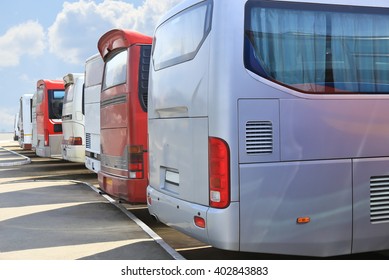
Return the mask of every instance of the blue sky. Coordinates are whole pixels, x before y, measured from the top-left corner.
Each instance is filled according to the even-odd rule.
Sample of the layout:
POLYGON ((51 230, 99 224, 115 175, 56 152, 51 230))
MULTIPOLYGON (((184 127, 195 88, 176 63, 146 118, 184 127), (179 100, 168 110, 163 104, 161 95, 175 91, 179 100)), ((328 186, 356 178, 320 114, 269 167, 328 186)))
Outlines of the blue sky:
POLYGON ((58 79, 71 72, 83 72, 85 60, 97 52, 97 42, 101 35, 113 28, 124 28, 136 30, 151 36, 160 16, 182 0, 70 0, 66 1, 60 0, 13 0, 2 3, 2 7, 0 23, 0 132, 13 132, 14 115, 18 112, 20 96, 27 93, 34 93, 37 79, 58 79))

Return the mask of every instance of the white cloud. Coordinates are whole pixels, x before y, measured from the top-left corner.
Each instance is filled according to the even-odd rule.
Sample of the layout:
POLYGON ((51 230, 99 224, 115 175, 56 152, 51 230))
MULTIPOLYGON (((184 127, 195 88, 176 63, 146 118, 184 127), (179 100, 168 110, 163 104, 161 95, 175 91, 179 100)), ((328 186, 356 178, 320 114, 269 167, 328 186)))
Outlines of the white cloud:
POLYGON ((151 36, 153 33, 155 25, 162 14, 183 0, 145 0, 143 5, 136 7, 132 4, 117 0, 106 0, 98 4, 94 2, 85 0, 81 0, 78 2, 71 3, 65 2, 62 10, 57 16, 55 21, 49 29, 48 34, 50 51, 61 58, 62 60, 76 64, 84 63, 85 59, 91 55, 97 52, 97 41, 104 33, 113 28, 121 28, 132 29, 151 36))
POLYGON ((37 22, 33 21, 29 21, 16 26, 11 28, 2 36, 0 36, 0 67, 7 67, 20 65, 19 64, 21 56, 26 55, 35 57, 40 55, 43 53, 45 46, 45 35, 43 27, 37 22))

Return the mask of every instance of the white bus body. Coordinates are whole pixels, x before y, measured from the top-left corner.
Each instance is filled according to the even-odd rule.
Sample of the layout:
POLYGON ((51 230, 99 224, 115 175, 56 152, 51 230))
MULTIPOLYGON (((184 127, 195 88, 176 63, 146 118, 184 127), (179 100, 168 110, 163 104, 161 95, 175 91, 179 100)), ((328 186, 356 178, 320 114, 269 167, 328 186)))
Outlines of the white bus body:
POLYGON ((162 222, 200 240, 222 249, 269 253, 323 256, 338 255, 389 249, 389 62, 389 1, 331 0, 261 1, 257 0, 211 1, 187 0, 180 4, 163 17, 155 32, 150 74, 148 107, 149 131, 150 180, 148 190, 148 211, 162 222))
POLYGON ((32 146, 32 150, 36 151, 37 142, 38 144, 37 129, 36 111, 37 97, 37 93, 34 93, 32 99, 32 137, 31 142, 32 146))
POLYGON ((84 91, 85 107, 85 139, 86 143, 85 154, 85 164, 88 169, 97 173, 99 172, 100 168, 100 97, 102 77, 104 63, 99 52, 97 54, 87 59, 85 66, 85 87, 84 91))
POLYGON ((71 73, 64 76, 65 89, 65 93, 63 101, 62 118, 62 126, 63 138, 61 146, 63 159, 74 162, 78 162, 85 163, 85 136, 83 104, 84 84, 84 73, 71 73))
POLYGON ((13 139, 14 141, 18 141, 19 137, 20 137, 19 122, 19 113, 16 113, 14 117, 14 135, 13 139))
POLYGON ((32 100, 33 94, 23 94, 20 99, 19 122, 20 135, 18 139, 20 147, 26 150, 30 150, 31 149, 32 127, 32 100))

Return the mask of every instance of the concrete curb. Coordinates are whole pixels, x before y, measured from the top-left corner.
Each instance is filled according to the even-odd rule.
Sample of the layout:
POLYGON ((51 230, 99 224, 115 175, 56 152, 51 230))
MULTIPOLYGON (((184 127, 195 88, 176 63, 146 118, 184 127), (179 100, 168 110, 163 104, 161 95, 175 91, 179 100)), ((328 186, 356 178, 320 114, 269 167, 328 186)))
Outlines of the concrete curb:
POLYGON ((1 162, 0 160, 0 167, 13 166, 18 166, 22 165, 29 164, 31 163, 31 159, 14 151, 10 150, 0 146, 0 149, 4 150, 20 157, 25 160, 20 161, 18 160, 11 162, 1 162))

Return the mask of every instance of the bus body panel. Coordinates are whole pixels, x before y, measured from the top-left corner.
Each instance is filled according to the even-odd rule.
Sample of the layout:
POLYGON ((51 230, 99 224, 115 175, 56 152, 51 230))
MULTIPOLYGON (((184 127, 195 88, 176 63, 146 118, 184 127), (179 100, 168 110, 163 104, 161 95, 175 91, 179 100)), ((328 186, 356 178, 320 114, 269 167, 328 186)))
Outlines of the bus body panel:
POLYGON ((18 137, 19 145, 23 150, 30 150, 32 147, 32 100, 33 94, 24 94, 20 99, 19 123, 20 133, 20 137, 18 137))
POLYGON ((158 139, 158 141, 150 141, 150 170, 150 184, 160 191, 174 197, 178 197, 183 200, 195 202, 201 205, 208 205, 208 190, 200 186, 208 186, 208 165, 203 163, 208 161, 208 140, 207 136, 208 127, 206 118, 180 118, 176 119, 156 119, 149 122, 149 139, 158 139), (180 157, 172 156, 179 153, 180 157), (196 152, 195 158, 191 153, 196 152))
POLYGON ((386 191, 388 186, 389 172, 389 158, 381 157, 383 158, 374 158, 354 159, 353 162, 353 216, 353 252, 356 253, 377 250, 387 250, 389 246, 388 235, 389 228, 388 217, 385 210, 386 202, 386 191))
MULTIPOLYGON (((385 238, 389 233, 387 217, 388 206, 375 201, 370 196, 373 192, 387 199, 389 172, 387 166, 389 131, 387 126, 389 115, 387 109, 387 84, 378 85, 383 91, 378 94, 366 92, 339 92, 335 94, 326 88, 325 94, 305 93, 297 86, 282 83, 251 71, 245 64, 245 57, 249 51, 245 37, 245 14, 246 4, 280 5, 284 2, 293 8, 293 1, 192 1, 183 1, 162 18, 155 34, 156 38, 150 71, 149 105, 150 181, 147 191, 149 212, 163 222, 214 246, 224 249, 285 254, 327 256, 389 249, 389 244, 385 238), (182 17, 208 3, 212 5, 212 28, 191 59, 163 65, 160 60, 163 55, 158 45, 168 33, 165 27, 180 21, 182 17), (223 139, 230 151, 229 162, 230 204, 224 209, 211 208, 204 197, 210 198, 208 172, 196 172, 209 169, 208 151, 194 149, 190 154, 186 149, 194 132, 199 133, 193 137, 202 143, 209 138, 223 139), (206 225, 206 229, 200 229, 192 224, 197 208, 206 225), (197 118, 207 124, 207 130, 195 128, 197 118), (167 177, 170 181, 179 182, 179 186, 164 187, 167 177), (181 171, 190 165, 196 178, 181 171), (174 171, 180 170, 179 176, 163 173, 163 169, 174 171), (191 191, 202 193, 191 197, 191 191)), ((389 3, 382 1, 366 3, 362 1, 299 1, 303 9, 307 2, 311 8, 317 3, 340 5, 327 7, 329 11, 346 9, 351 5, 389 8, 389 3)), ((378 69, 386 69, 387 47, 379 56, 378 69)), ((182 34, 193 34, 188 28, 182 34)), ((323 7, 314 7, 317 12, 323 7)))
POLYGON ((100 98, 102 75, 104 64, 99 52, 93 56, 87 59, 85 65, 85 87, 84 91, 85 107, 85 148, 85 164, 88 169, 97 173, 99 172, 100 168, 100 98))
POLYGON ((389 105, 389 100, 373 99, 353 100, 349 98, 342 100, 305 100, 297 99, 281 101, 281 116, 280 125, 283 133, 280 144, 282 148, 281 157, 283 161, 300 160, 327 159, 341 158, 389 156, 389 147, 387 144, 389 141, 389 130, 387 126, 389 122, 389 114, 387 114, 386 109, 389 105), (308 133, 314 131, 316 133, 308 133))
POLYGON ((320 256, 350 254, 352 242, 352 174, 351 160, 330 160, 326 161, 313 161, 278 163, 240 164, 240 211, 240 218, 241 250, 246 251, 291 254, 298 254, 302 252, 308 255, 320 256), (305 224, 298 224, 297 219, 309 216, 310 222, 305 224), (321 243, 326 246, 317 246, 321 243))
POLYGON ((150 51, 152 38, 142 34, 130 31, 114 29, 101 36, 98 45, 100 53, 105 62, 100 103, 101 147, 101 163, 98 175, 100 189, 114 196, 132 203, 142 203, 146 201, 146 189, 148 182, 148 154, 147 131, 147 105, 143 104, 147 97, 147 90, 142 90, 141 86, 147 86, 150 51), (109 67, 116 68, 115 72, 110 72, 109 67), (115 63, 123 63, 120 68, 115 63))
POLYGON ((85 123, 83 111, 83 96, 84 74, 78 73, 74 74, 69 74, 66 76, 72 76, 72 82, 64 86, 66 87, 62 113, 62 122, 63 138, 61 146, 62 154, 62 158, 69 161, 84 163, 85 161, 85 123))
POLYGON ((64 84, 63 80, 39 80, 37 83, 37 97, 36 112, 37 134, 37 139, 36 154, 41 157, 62 157, 61 150, 61 145, 63 136, 62 133, 62 111, 64 91, 64 84))

